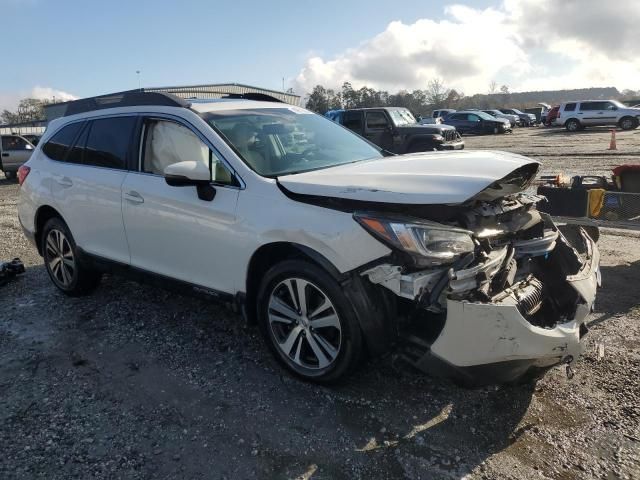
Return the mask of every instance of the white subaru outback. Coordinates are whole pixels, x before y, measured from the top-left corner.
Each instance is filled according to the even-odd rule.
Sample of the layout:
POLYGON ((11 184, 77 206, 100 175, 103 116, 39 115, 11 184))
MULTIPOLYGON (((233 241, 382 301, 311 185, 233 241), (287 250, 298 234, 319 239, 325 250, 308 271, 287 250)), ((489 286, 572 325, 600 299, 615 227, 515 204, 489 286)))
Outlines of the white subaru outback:
POLYGON ((237 306, 250 322, 257 322, 275 357, 299 377, 324 383, 344 377, 367 355, 379 355, 393 348, 419 369, 472 384, 509 381, 579 357, 586 318, 594 302, 599 277, 599 254, 594 241, 581 229, 561 231, 535 205, 542 198, 525 192, 540 164, 525 157, 501 152, 459 151, 392 156, 338 124, 296 106, 245 98, 187 102, 167 95, 143 92, 69 102, 65 117, 52 121, 30 160, 20 170, 19 218, 27 236, 34 242, 56 287, 68 295, 86 294, 98 285, 102 272, 119 272, 190 290, 237 306))

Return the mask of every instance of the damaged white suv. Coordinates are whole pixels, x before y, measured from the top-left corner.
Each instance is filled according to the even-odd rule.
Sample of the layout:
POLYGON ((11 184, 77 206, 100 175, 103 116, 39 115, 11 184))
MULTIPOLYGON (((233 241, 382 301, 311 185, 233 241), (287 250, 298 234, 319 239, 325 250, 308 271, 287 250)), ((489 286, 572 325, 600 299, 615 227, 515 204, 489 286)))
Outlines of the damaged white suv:
POLYGON ((439 152, 392 156, 343 127, 309 111, 254 95, 213 101, 185 101, 159 93, 133 92, 69 102, 65 117, 52 121, 30 160, 20 170, 19 218, 27 236, 35 242, 55 286, 70 296, 88 293, 97 285, 103 271, 115 271, 184 288, 232 304, 260 328, 275 357, 298 376, 321 382, 335 381, 352 371, 366 355, 379 355, 394 348, 421 370, 475 384, 509 381, 556 364, 573 361, 579 356, 586 318, 593 305, 599 278, 599 257, 596 245, 581 228, 563 234, 535 205, 542 198, 523 192, 535 177, 539 163, 519 155, 482 151, 439 152))

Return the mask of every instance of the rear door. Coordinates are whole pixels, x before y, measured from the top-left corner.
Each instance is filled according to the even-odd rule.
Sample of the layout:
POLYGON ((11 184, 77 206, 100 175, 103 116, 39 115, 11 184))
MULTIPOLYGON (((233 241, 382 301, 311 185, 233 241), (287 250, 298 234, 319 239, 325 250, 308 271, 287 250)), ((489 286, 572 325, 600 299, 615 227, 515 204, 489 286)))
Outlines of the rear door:
MULTIPOLYGON (((73 146, 53 170, 52 194, 78 245, 87 252, 97 256, 127 264, 130 260, 129 250, 125 235, 122 214, 121 186, 126 176, 129 156, 134 154, 135 149, 132 144, 138 120, 137 115, 121 115, 88 120, 81 127, 73 146)), ((43 151, 51 158, 45 145, 43 151)))
POLYGON ((363 114, 362 111, 356 110, 355 111, 351 110, 352 111, 345 111, 342 118, 342 125, 347 128, 362 136, 364 132, 363 114))
POLYGON ((365 134, 364 136, 379 147, 388 151, 394 151, 393 146, 394 146, 392 128, 391 122, 384 111, 380 110, 381 111, 365 111, 365 134))
POLYGON ((26 162, 30 157, 34 149, 33 145, 23 138, 16 135, 2 135, 1 163, 3 171, 8 172, 16 172, 20 166, 26 162))
POLYGON ((604 118, 604 110, 606 102, 594 101, 592 102, 581 102, 577 116, 583 125, 603 125, 605 121, 604 118))
POLYGON ((137 162, 137 168, 128 174, 122 188, 124 222, 131 253, 131 264, 140 269, 220 292, 233 292, 232 280, 235 276, 226 273, 237 266, 234 255, 236 240, 235 235, 236 208, 239 192, 239 181, 233 176, 221 157, 197 130, 180 120, 161 116, 145 117, 141 135, 140 157, 137 162), (185 160, 205 162, 212 173, 211 180, 216 192, 212 201, 199 199, 195 186, 176 187, 167 184, 163 175, 166 166, 185 160))

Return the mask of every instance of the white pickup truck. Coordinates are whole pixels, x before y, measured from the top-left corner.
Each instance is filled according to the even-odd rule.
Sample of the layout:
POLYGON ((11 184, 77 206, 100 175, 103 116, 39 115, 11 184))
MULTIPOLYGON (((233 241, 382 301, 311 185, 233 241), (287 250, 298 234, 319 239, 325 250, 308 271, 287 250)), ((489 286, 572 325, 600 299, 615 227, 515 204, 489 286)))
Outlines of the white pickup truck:
POLYGON ((35 148, 29 141, 19 135, 9 134, 5 135, 1 135, 0 150, 0 168, 7 179, 15 179, 18 168, 28 160, 35 148))

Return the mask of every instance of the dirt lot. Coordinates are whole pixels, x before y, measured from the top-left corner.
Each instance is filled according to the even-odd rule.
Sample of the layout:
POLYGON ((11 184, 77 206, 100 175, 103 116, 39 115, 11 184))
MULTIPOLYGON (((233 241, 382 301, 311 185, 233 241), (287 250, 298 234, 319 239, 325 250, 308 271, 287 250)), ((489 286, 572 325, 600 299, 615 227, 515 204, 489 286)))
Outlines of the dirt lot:
MULTIPOLYGON (((270 357, 254 328, 245 326, 239 316, 216 305, 108 276, 92 296, 75 300, 62 296, 49 281, 39 256, 23 237, 16 216, 17 185, 0 178, 0 260, 20 255, 28 267, 25 275, 0 290, 0 479, 69 478, 287 478, 536 479, 640 479, 640 308, 637 304, 640 275, 640 240, 634 235, 609 232, 601 237, 603 287, 591 321, 587 352, 575 367, 575 378, 568 380, 562 367, 553 369, 534 385, 467 390, 416 373, 397 371, 390 356, 365 364, 346 386, 325 388, 303 383, 284 373, 270 357)), ((544 162, 544 173, 606 172, 615 165, 640 161, 640 131, 618 133, 618 152, 608 153, 609 131, 577 133, 533 128, 498 137, 466 137, 467 148, 496 148, 530 155, 544 162)))

